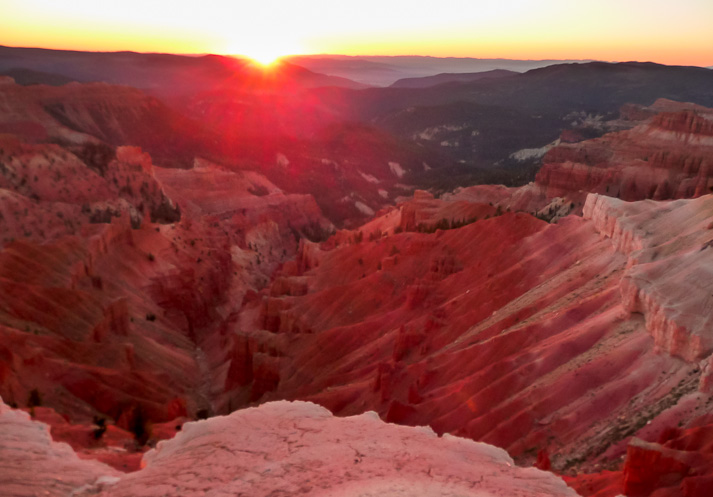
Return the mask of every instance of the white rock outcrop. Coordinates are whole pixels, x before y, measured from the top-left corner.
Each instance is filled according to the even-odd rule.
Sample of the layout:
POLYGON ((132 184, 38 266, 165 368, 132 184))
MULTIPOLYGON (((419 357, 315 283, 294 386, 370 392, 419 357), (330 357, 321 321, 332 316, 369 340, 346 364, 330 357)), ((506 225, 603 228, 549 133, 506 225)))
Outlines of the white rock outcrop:
POLYGON ((121 473, 103 463, 80 459, 68 444, 55 442, 51 439, 49 425, 32 420, 26 412, 8 407, 0 400, 0 493, 3 497, 48 496, 52 497, 69 496, 78 488, 101 481, 106 482, 114 482, 121 473))
POLYGON ((145 467, 114 482, 98 484, 80 491, 76 496, 152 496, 285 496, 289 495, 353 497, 440 496, 484 497, 507 496, 561 496, 576 497, 576 493, 555 475, 532 468, 517 468, 505 451, 488 445, 450 436, 439 437, 428 428, 414 428, 383 423, 374 412, 347 418, 335 418, 326 409, 310 403, 281 401, 235 412, 230 415, 187 424, 174 439, 162 442, 144 457, 145 467))
POLYGON ((604 236, 609 237, 617 250, 628 256, 627 268, 620 285, 624 308, 629 312, 638 312, 644 315, 647 329, 654 339, 656 345, 668 353, 694 363, 713 353, 713 228, 713 194, 694 199, 659 202, 649 200, 630 202, 590 193, 584 207, 584 217, 592 220, 595 228, 604 236))

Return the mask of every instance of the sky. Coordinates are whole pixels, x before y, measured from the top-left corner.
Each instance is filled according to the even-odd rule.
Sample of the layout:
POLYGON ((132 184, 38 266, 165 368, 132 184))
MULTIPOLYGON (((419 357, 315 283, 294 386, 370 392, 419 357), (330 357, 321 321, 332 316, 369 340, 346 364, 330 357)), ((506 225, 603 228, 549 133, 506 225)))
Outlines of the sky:
POLYGON ((592 59, 612 61, 650 61, 668 64, 713 66, 713 0, 487 0, 353 0, 346 2, 331 0, 237 0, 229 1, 207 0, 0 0, 0 45, 95 51, 129 50, 143 52, 235 54, 266 60, 279 56, 296 54, 407 55, 527 59, 592 59))

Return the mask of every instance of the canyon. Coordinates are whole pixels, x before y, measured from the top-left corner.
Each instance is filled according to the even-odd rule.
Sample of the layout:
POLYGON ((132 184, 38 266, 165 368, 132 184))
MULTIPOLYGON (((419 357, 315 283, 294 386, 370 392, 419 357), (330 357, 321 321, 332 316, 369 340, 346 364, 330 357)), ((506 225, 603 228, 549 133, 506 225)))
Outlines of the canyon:
MULTIPOLYGON (((338 90, 306 88, 298 100, 275 91, 232 130, 230 112, 240 113, 245 86, 235 93, 220 89, 180 103, 108 83, 21 86, 6 77, 0 86, 0 485, 14 495, 191 495, 210 490, 214 493, 392 495, 414 492, 463 495, 708 496, 713 486, 713 108, 663 98, 624 105, 589 138, 593 120, 584 114, 533 157, 540 163, 532 182, 517 186, 481 184, 444 191, 418 182, 427 169, 448 171, 447 161, 375 127, 341 121, 351 110, 326 105, 338 90), (301 111, 314 118, 296 136, 301 111), (29 466, 43 469, 35 479, 22 471, 29 466), (267 133, 272 117, 281 124, 274 136, 267 133)), ((537 79, 566 69, 540 69, 526 78, 537 79)))

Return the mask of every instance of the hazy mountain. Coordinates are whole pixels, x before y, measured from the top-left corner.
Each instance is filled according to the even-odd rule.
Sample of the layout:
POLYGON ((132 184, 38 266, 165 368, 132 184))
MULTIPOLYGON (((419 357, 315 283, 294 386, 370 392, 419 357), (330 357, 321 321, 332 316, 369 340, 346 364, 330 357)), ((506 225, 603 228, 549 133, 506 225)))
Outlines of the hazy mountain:
POLYGON ((391 85, 392 88, 423 88, 450 83, 465 83, 482 79, 492 79, 515 75, 517 72, 499 69, 496 70, 472 73, 442 73, 437 75, 418 78, 407 78, 399 80, 391 85))
POLYGON ((650 104, 658 98, 667 98, 709 105, 713 104, 712 73, 701 67, 669 66, 639 62, 615 63, 592 62, 554 65, 506 78, 484 79, 452 85, 447 88, 435 87, 410 90, 399 88, 374 88, 359 92, 346 94, 344 90, 336 89, 317 90, 325 101, 355 117, 369 119, 410 107, 423 105, 432 106, 457 102, 471 102, 487 105, 519 108, 524 111, 554 113, 582 110, 589 112, 613 112, 626 103, 650 104))
POLYGON ((262 69, 248 60, 215 55, 192 56, 127 52, 88 52, 6 47, 0 47, 0 72, 21 69, 64 75, 68 79, 81 82, 103 82, 133 86, 161 96, 176 96, 209 90, 219 86, 229 84, 239 86, 250 85, 263 87, 267 82, 272 87, 283 84, 293 88, 305 88, 323 86, 341 86, 351 88, 361 88, 365 85, 334 76, 327 76, 288 64, 280 65, 266 78, 262 69))
POLYGON ((50 73, 28 69, 16 68, 5 70, 0 72, 0 75, 12 77, 16 83, 24 86, 42 84, 54 86, 60 86, 75 80, 60 74, 50 73))
POLYGON ((320 73, 348 78, 352 80, 375 86, 388 86, 401 79, 425 77, 443 73, 465 73, 484 72, 499 69, 521 72, 550 65, 571 62, 588 62, 586 61, 558 60, 523 60, 462 58, 448 57, 444 58, 421 56, 353 56, 331 55, 306 55, 288 57, 286 60, 320 73))

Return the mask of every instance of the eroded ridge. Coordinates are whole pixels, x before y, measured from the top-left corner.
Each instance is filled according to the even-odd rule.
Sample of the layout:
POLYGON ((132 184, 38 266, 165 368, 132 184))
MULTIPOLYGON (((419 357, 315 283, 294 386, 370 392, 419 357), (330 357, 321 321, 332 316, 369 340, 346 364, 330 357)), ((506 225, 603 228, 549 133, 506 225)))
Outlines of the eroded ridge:
POLYGON ((629 313, 636 312, 644 315, 647 329, 654 339, 657 346, 671 354, 693 363, 710 355, 713 350, 713 220, 713 196, 709 195, 695 199, 665 202, 643 201, 630 203, 596 194, 589 194, 584 209, 584 217, 590 219, 600 234, 611 239, 617 250, 628 256, 627 268, 620 285, 624 307, 629 313))

